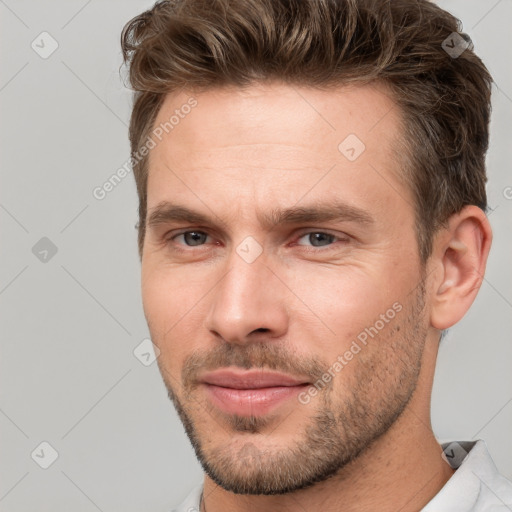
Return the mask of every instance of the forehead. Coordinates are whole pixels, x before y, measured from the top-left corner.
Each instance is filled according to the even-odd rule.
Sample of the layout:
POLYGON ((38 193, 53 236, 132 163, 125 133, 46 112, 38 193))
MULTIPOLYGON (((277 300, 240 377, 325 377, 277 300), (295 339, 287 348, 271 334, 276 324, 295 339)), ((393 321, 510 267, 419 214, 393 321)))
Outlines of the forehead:
POLYGON ((332 193, 349 195, 357 190, 364 196, 373 186, 392 199, 397 194, 410 203, 410 195, 399 177, 399 162, 394 148, 402 133, 400 112, 388 89, 381 84, 346 86, 324 90, 279 83, 253 84, 247 88, 223 87, 200 92, 186 91, 168 94, 158 114, 153 131, 160 130, 156 146, 150 151, 148 190, 148 210, 169 198, 169 194, 207 202, 231 193, 231 199, 251 199, 251 205, 266 197, 286 203, 296 202, 308 187, 312 190, 309 195, 332 193), (235 185, 238 191, 237 198, 232 196, 235 185))
POLYGON ((355 134, 364 142, 371 142, 378 137, 382 142, 389 141, 398 134, 400 115, 398 108, 392 99, 390 89, 383 84, 377 83, 369 85, 344 86, 323 90, 276 82, 254 84, 245 88, 227 87, 217 88, 197 93, 191 91, 168 94, 158 114, 155 127, 162 126, 174 117, 172 130, 162 136, 172 136, 176 143, 175 151, 185 146, 210 147, 215 143, 230 146, 256 144, 281 144, 300 145, 315 150, 329 142, 340 142, 349 134, 355 134), (195 99, 196 105, 190 109, 191 98, 195 99))

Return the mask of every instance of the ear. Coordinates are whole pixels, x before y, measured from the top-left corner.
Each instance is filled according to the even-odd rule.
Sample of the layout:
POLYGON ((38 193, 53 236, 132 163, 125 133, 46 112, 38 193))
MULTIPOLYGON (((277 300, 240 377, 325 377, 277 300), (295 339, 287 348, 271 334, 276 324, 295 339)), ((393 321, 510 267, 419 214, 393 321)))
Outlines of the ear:
POLYGON ((448 221, 448 227, 444 229, 435 237, 432 255, 434 266, 441 269, 436 274, 432 292, 431 325, 440 330, 447 329, 459 321, 466 313, 475 299, 483 280, 487 260, 492 240, 492 231, 488 220, 484 212, 476 206, 471 205, 463 208, 459 213, 452 215, 448 221))

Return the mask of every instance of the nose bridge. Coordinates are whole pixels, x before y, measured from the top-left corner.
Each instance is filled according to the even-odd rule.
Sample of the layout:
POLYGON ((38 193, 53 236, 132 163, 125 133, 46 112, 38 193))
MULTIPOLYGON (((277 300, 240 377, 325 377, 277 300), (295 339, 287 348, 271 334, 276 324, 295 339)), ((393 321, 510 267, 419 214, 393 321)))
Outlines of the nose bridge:
POLYGON ((209 313, 207 319, 207 328, 216 333, 227 342, 242 343, 248 341, 248 337, 253 331, 263 329, 268 330, 271 336, 280 336, 286 331, 287 321, 286 309, 280 293, 276 290, 277 280, 265 263, 266 258, 261 253, 257 255, 257 248, 252 240, 245 240, 238 247, 234 248, 228 259, 228 271, 214 290, 209 313))

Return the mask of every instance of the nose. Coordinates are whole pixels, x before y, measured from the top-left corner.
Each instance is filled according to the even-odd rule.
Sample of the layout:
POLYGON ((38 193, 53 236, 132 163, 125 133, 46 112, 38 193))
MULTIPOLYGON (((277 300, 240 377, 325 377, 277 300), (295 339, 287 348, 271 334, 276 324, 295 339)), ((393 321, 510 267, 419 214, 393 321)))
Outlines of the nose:
POLYGON ((206 328, 226 342, 240 344, 250 343, 259 337, 266 340, 283 336, 288 330, 288 313, 285 305, 286 291, 283 284, 264 262, 266 258, 262 257, 250 264, 245 261, 234 251, 228 262, 229 270, 212 292, 210 308, 206 318, 206 328))

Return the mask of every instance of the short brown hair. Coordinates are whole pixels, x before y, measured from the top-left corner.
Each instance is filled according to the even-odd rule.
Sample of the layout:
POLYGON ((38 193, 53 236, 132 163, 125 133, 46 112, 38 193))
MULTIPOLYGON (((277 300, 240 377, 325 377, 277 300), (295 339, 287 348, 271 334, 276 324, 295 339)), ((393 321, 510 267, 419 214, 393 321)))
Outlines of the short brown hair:
POLYGON ((404 119, 402 138, 404 149, 403 174, 415 197, 417 235, 421 259, 424 263, 432 251, 432 236, 450 216, 470 204, 487 210, 485 156, 488 146, 492 78, 481 60, 473 53, 468 36, 460 33, 461 21, 428 0, 163 0, 127 23, 120 37, 125 63, 129 64, 129 79, 135 95, 129 133, 133 167, 139 199, 139 253, 142 258, 147 208, 148 157, 133 159, 150 134, 166 94, 185 88, 200 90, 226 85, 242 87, 268 80, 277 80, 290 84, 322 88, 358 83, 384 82, 388 85, 404 119), (468 47, 458 56, 445 51, 462 42, 468 47))

